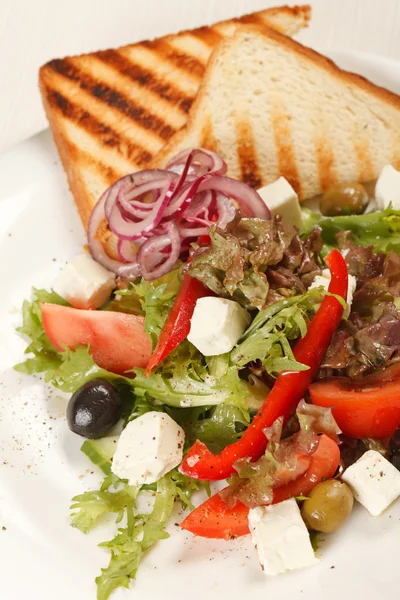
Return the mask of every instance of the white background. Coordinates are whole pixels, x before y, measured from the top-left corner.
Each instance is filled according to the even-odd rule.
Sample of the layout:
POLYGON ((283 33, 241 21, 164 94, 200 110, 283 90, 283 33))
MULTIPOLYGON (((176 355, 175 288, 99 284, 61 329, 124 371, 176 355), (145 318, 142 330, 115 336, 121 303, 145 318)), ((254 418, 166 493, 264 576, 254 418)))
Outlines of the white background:
MULTIPOLYGON (((39 66, 50 59, 129 43, 239 15, 283 3, 277 0, 0 0, 0 151, 46 127, 37 86, 37 74, 39 66)), ((313 16, 310 28, 299 36, 300 41, 317 49, 354 50, 373 53, 400 59, 400 0, 311 0, 313 16)))

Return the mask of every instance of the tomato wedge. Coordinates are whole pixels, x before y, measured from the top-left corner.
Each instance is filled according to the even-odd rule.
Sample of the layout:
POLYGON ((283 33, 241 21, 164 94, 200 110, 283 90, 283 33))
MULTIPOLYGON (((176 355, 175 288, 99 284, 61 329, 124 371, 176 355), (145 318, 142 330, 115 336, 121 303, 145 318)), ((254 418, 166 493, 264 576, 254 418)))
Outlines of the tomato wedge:
POLYGON ((41 303, 43 326, 50 341, 57 350, 61 351, 67 348, 73 349, 79 345, 90 345, 90 352, 96 364, 105 369, 115 373, 122 374, 134 367, 146 367, 150 358, 152 347, 150 337, 144 331, 144 317, 109 311, 84 310, 61 306, 55 304, 41 303))
MULTIPOLYGON (((181 524, 182 528, 196 535, 209 538, 230 539, 249 534, 248 521, 249 508, 239 501, 232 510, 226 505, 218 492, 189 514, 181 524)), ((310 465, 306 472, 296 479, 275 489, 273 503, 277 503, 292 497, 309 494, 316 484, 325 479, 332 478, 338 467, 340 460, 340 453, 338 445, 326 435, 322 435, 316 450, 311 456, 310 465)))
POLYGON ((332 413, 343 433, 354 438, 378 438, 391 437, 396 429, 400 424, 400 364, 395 364, 386 369, 361 378, 334 378, 318 381, 310 385, 309 390, 312 403, 319 406, 332 407, 332 413))

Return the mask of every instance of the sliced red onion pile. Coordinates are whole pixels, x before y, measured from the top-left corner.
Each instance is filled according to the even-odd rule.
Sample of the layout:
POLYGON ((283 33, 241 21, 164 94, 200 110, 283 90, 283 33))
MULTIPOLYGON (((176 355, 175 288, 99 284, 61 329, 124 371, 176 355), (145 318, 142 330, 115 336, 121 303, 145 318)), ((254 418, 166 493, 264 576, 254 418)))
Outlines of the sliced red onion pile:
POLYGON ((105 267, 121 277, 131 280, 141 276, 147 280, 155 279, 170 271, 178 259, 188 251, 190 244, 200 236, 207 235, 211 226, 217 224, 223 228, 235 217, 234 199, 243 216, 270 219, 270 212, 257 192, 244 183, 225 176, 228 167, 221 157, 215 153, 204 149, 195 149, 182 152, 169 162, 166 170, 152 169, 124 176, 105 191, 92 212, 88 230, 88 242, 92 257, 105 267), (117 239, 118 260, 110 258, 100 240, 105 223, 117 239))

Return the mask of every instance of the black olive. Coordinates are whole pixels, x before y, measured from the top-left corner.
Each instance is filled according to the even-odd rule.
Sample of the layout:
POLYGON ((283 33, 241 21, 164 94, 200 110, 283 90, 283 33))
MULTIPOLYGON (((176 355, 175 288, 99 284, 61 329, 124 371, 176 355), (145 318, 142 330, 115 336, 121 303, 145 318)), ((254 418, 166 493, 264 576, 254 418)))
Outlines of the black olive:
POLYGON ((121 415, 122 409, 122 403, 120 395, 112 384, 108 381, 104 379, 99 378, 90 381, 79 388, 71 397, 67 407, 67 421, 70 429, 75 433, 87 438, 94 439, 103 437, 118 421, 121 415))
POLYGON ((400 471, 400 427, 398 427, 390 440, 389 444, 388 453, 388 458, 391 463, 400 471))

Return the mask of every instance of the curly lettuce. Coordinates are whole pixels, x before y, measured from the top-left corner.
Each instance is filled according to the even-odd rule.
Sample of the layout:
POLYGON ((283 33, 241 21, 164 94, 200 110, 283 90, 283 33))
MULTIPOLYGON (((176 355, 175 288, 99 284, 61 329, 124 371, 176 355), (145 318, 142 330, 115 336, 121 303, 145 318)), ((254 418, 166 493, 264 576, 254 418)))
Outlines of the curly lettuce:
POLYGON ((184 508, 194 508, 190 500, 193 492, 203 487, 201 483, 189 479, 174 469, 156 483, 153 495, 154 503, 150 511, 140 509, 140 499, 141 489, 130 485, 112 474, 106 477, 99 490, 92 491, 73 497, 71 508, 71 524, 87 534, 108 515, 112 514, 116 515, 116 524, 124 521, 125 525, 119 528, 114 538, 99 545, 111 552, 108 566, 101 569, 101 573, 96 579, 98 600, 107 600, 113 591, 119 587, 129 588, 131 582, 135 577, 141 561, 146 552, 159 540, 170 537, 165 528, 172 513, 175 501, 179 500, 184 508))
POLYGON ((263 368, 271 374, 285 370, 300 371, 309 368, 295 360, 290 342, 306 335, 308 321, 314 315, 323 296, 323 290, 319 288, 313 288, 304 294, 283 300, 271 305, 259 312, 230 355, 232 364, 241 367, 255 361, 261 361, 263 368))
POLYGON ((50 292, 46 290, 33 288, 31 301, 25 300, 22 306, 22 325, 17 328, 17 332, 30 339, 30 343, 25 350, 25 354, 34 355, 29 357, 14 367, 19 372, 28 374, 41 373, 45 373, 45 380, 49 381, 52 377, 53 372, 58 368, 62 361, 61 356, 51 343, 46 334, 43 328, 41 309, 40 304, 43 302, 56 304, 68 307, 68 303, 54 292, 50 292))

